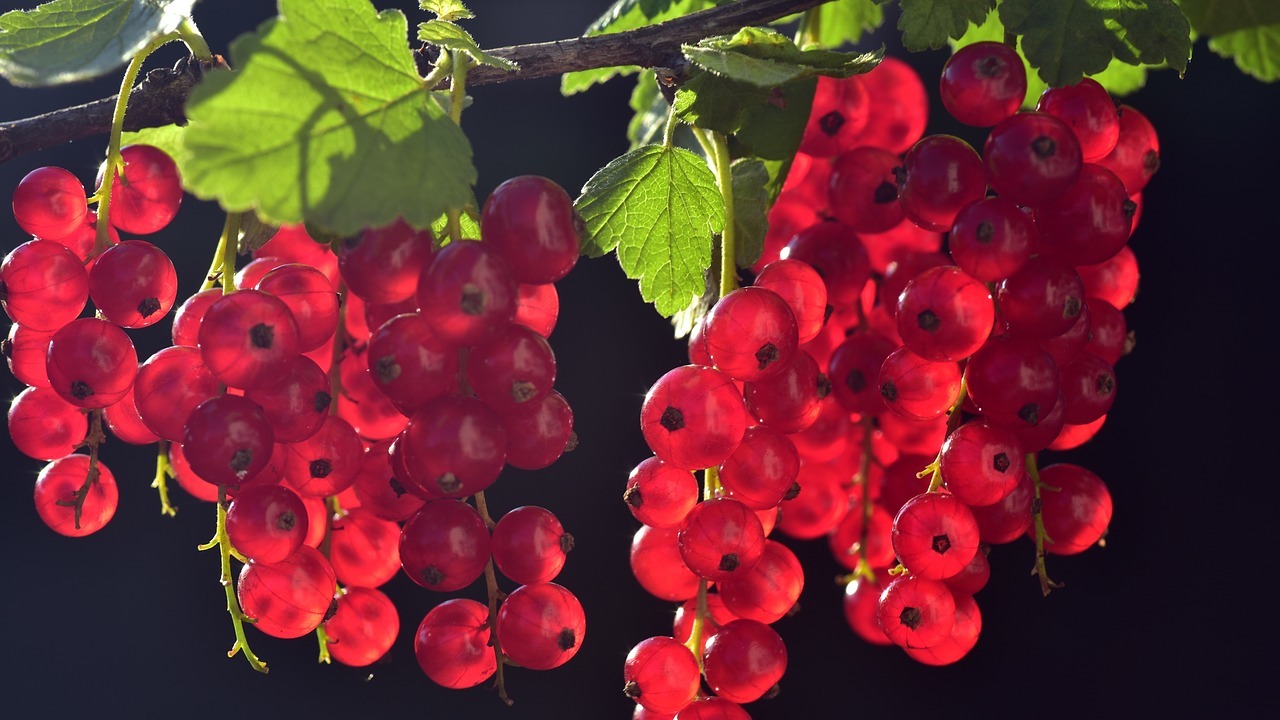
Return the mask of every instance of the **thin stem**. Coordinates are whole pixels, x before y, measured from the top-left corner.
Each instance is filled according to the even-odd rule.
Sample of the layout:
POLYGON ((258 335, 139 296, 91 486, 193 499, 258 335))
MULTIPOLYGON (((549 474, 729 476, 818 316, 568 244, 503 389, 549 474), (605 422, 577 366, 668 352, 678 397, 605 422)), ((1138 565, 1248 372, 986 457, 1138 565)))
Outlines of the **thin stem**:
POLYGON ((108 147, 101 183, 96 192, 98 204, 94 255, 104 251, 110 246, 109 217, 113 183, 121 162, 120 151, 124 120, 131 91, 144 61, 157 48, 179 37, 176 32, 160 36, 147 45, 136 55, 132 58, 125 72, 116 101, 109 132, 108 147))
POLYGON ((214 62, 214 56, 207 43, 196 26, 192 18, 188 17, 183 19, 176 30, 179 38, 188 48, 192 55, 198 60, 206 62, 214 62))
POLYGON ((84 502, 93 485, 97 483, 101 474, 98 458, 98 448, 107 439, 102 429, 102 409, 95 409, 88 413, 89 425, 86 435, 79 446, 89 447, 89 462, 85 480, 79 488, 73 492, 71 500, 57 500, 56 505, 73 508, 74 528, 79 531, 84 502))
POLYGON ((1046 596, 1054 589, 1063 587, 1064 584, 1052 581, 1047 573, 1045 543, 1053 543, 1046 530, 1042 513, 1042 490, 1049 489, 1056 491, 1056 488, 1050 488, 1042 483, 1038 469, 1036 453, 1028 453, 1026 457, 1026 469, 1032 480, 1034 492, 1031 511, 1035 532, 1036 558, 1035 565, 1032 574, 1039 577, 1042 594, 1046 596))
POLYGON ((329 415, 337 415, 339 408, 339 399, 342 393, 341 368, 341 361, 346 348, 347 339, 346 320, 348 304, 347 300, 349 292, 344 280, 340 278, 337 290, 339 297, 339 305, 338 322, 336 327, 331 355, 331 363, 329 372, 330 396, 329 415))
POLYGON ((231 220, 231 214, 227 214, 224 225, 212 258, 209 269, 200 288, 201 291, 211 289, 219 284, 224 260, 231 220))
POLYGON ((156 473, 151 486, 158 490, 161 506, 161 515, 175 516, 177 509, 171 504, 168 491, 167 480, 172 474, 168 456, 169 441, 161 438, 157 443, 157 450, 156 473))
POLYGON ((716 498, 719 494, 722 487, 718 477, 718 467, 709 467, 704 470, 703 500, 710 500, 716 498))
POLYGON ((465 53, 453 52, 453 67, 451 75, 450 102, 450 117, 457 125, 461 126, 461 116, 464 108, 466 96, 465 90, 466 78, 470 63, 469 57, 465 53))
POLYGON ((853 576, 875 581, 874 571, 867 559, 865 550, 869 545, 870 525, 874 506, 870 484, 870 470, 873 451, 874 415, 864 414, 860 421, 862 433, 862 446, 858 472, 855 478, 855 483, 860 493, 860 505, 862 520, 857 548, 858 558, 853 576))
POLYGON ((318 659, 318 663, 327 664, 332 664, 331 655, 329 651, 329 647, 330 640, 322 622, 316 629, 316 634, 319 647, 318 659))
POLYGON ((439 61, 423 79, 423 85, 427 88, 432 88, 443 82, 446 77, 449 77, 452 69, 452 53, 442 53, 439 61))
POLYGON ((673 103, 669 108, 667 120, 664 128, 663 145, 666 148, 671 148, 673 145, 675 132, 679 125, 673 103))
POLYGON ((236 256, 241 216, 239 213, 228 213, 222 236, 219 244, 222 250, 221 265, 221 281, 224 295, 228 295, 236 291, 235 281, 236 263, 236 256))
POLYGON ((260 660, 250 649, 244 629, 245 621, 252 622, 243 613, 239 605, 232 579, 231 564, 232 549, 227 530, 227 500, 225 487, 219 486, 217 506, 217 527, 214 541, 218 545, 220 552, 221 571, 220 582, 224 586, 227 602, 227 609, 232 619, 236 640, 231 649, 227 652, 228 657, 234 657, 236 653, 242 651, 246 659, 254 670, 265 674, 269 671, 266 663, 260 660))
POLYGON ((706 623, 714 622, 711 618, 707 600, 708 582, 705 578, 699 578, 698 589, 695 614, 691 628, 690 636, 686 644, 695 657, 700 673, 703 669, 702 649, 706 623))
POLYGON ((727 139, 719 132, 708 132, 713 154, 713 165, 725 210, 725 221, 720 246, 721 272, 719 293, 722 298, 737 289, 738 283, 736 260, 736 234, 735 207, 733 194, 731 162, 727 139))

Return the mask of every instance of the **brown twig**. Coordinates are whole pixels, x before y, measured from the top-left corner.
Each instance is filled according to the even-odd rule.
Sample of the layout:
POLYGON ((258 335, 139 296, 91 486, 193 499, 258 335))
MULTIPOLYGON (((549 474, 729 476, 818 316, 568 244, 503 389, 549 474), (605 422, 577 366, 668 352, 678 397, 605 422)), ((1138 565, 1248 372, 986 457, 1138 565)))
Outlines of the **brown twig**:
MULTIPOLYGON (((520 64, 516 72, 489 66, 471 68, 467 82, 471 86, 547 77, 567 72, 627 65, 663 67, 680 61, 680 45, 706 37, 733 32, 742 27, 760 25, 822 4, 829 0, 741 0, 662 23, 604 36, 586 37, 498 48, 487 52, 520 64)), ((116 95, 81 105, 0 124, 0 164, 16 157, 88 137, 105 134, 109 131, 116 95)), ((201 76, 201 67, 184 58, 172 70, 155 69, 132 91, 123 128, 128 131, 185 122, 184 103, 201 76)))

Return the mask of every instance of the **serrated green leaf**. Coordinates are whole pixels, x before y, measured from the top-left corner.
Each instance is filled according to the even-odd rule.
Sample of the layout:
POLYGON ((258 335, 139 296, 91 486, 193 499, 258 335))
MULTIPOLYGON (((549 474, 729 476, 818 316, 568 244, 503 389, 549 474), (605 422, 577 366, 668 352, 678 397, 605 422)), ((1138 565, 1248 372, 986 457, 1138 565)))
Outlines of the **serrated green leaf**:
POLYGON ((163 126, 143 129, 136 132, 123 132, 121 136, 121 146, 140 144, 150 145, 161 149, 173 159, 178 168, 180 177, 185 177, 185 168, 188 155, 185 146, 185 137, 186 127, 173 124, 163 126))
POLYGON ((1280 24, 1280 3, 1273 0, 1180 0, 1180 6, 1196 33, 1202 35, 1214 36, 1262 26, 1280 24))
POLYGON ((788 38, 773 30, 749 27, 739 30, 735 35, 707 38, 695 44, 682 46, 682 51, 686 58, 702 68, 721 76, 760 87, 769 88, 794 80, 821 74, 841 78, 870 71, 879 63, 880 56, 875 53, 846 53, 823 49, 801 50, 788 38))
POLYGON ((1271 24, 1227 33, 1211 38, 1208 44, 1210 49, 1222 56, 1231 58, 1242 71, 1262 81, 1269 82, 1280 80, 1280 24, 1271 24))
POLYGON ((439 19, 424 22, 419 25, 418 40, 453 51, 461 51, 467 53, 476 63, 498 67, 505 70, 513 71, 518 69, 518 65, 510 60, 484 52, 476 42, 471 34, 453 22, 439 19))
POLYGON ((473 18, 474 14, 459 0, 420 0, 420 8, 436 15, 439 19, 449 22, 473 18))
MULTIPOLYGON (((679 17, 723 2, 723 0, 616 0, 604 13, 587 28, 583 36, 593 36, 621 32, 679 17)), ((620 75, 628 75, 640 70, 634 66, 611 67, 564 73, 561 82, 561 94, 567 96, 588 89, 594 85, 620 75)))
POLYGON ((873 32, 883 24, 883 9, 872 0, 837 0, 818 7, 818 41, 823 47, 835 49, 847 44, 857 43, 865 32, 873 32))
POLYGON ((944 47, 949 39, 961 37, 967 30, 970 23, 980 24, 994 6, 996 0, 901 0, 901 12, 897 26, 903 34, 903 44, 910 52, 944 47))
POLYGON ((717 279, 720 273, 720 260, 721 256, 719 238, 713 244, 710 264, 703 274, 705 288, 703 293, 697 297, 685 308, 673 314, 670 319, 672 325, 674 339, 686 338, 693 330, 699 320, 705 317, 716 302, 719 296, 719 289, 717 279))
POLYGON ((631 143, 631 149, 658 142, 665 128, 669 107, 661 93, 653 73, 644 73, 637 78, 637 82, 630 99, 630 107, 635 113, 628 126, 627 136, 631 143))
POLYGON ((46 86, 85 80, 112 72, 123 66, 155 38, 174 31, 191 12, 196 0, 55 0, 31 10, 16 10, 0 15, 0 75, 17 86, 46 86))
POLYGON ((684 149, 651 145, 635 149, 610 162, 589 179, 575 205, 588 230, 583 252, 595 258, 614 249, 626 276, 638 280, 642 297, 654 305, 665 318, 685 308, 706 289, 703 274, 711 260, 713 234, 722 232, 725 220, 723 203, 712 172, 701 157, 684 149))
POLYGON ((447 209, 463 207, 470 199, 476 175, 467 139, 423 84, 406 41, 407 21, 399 10, 377 12, 367 0, 279 0, 280 16, 236 40, 231 46, 233 73, 210 73, 193 91, 188 106, 186 186, 199 197, 218 200, 227 211, 256 210, 264 220, 280 224, 304 222, 348 236, 366 227, 384 226, 399 216, 415 227, 426 227, 447 209))
POLYGON ((762 256, 768 226, 767 215, 769 207, 769 199, 766 187, 771 177, 763 161, 755 158, 741 158, 731 163, 731 177, 734 206, 735 234, 735 263, 738 268, 749 268, 762 256))
POLYGON ((1004 27, 1021 36, 1020 49, 1042 79, 1051 86, 1069 85, 1079 81, 1082 76, 1100 73, 1115 59, 1128 64, 1167 65, 1183 73, 1191 53, 1190 24, 1172 0, 1003 0, 999 11, 1004 27))
MULTIPOLYGON (((1112 95, 1121 96, 1134 92, 1145 85, 1148 71, 1160 67, 1145 65, 1131 65, 1113 58, 1104 71, 1089 76, 1104 86, 1112 95)), ((976 42, 985 41, 1004 42, 1005 30, 999 18, 999 14, 992 12, 981 25, 971 25, 968 31, 960 38, 950 42, 953 51, 959 48, 976 42)), ((1019 50, 1019 56, 1023 63, 1027 78, 1027 91, 1023 104, 1023 108, 1034 108, 1043 92, 1048 86, 1036 73, 1019 50)))
POLYGON ((721 77, 709 72, 701 72, 687 80, 677 91, 674 110, 682 121, 730 136, 738 155, 752 155, 765 159, 782 160, 793 156, 799 146, 808 117, 817 83, 816 77, 810 77, 768 89, 721 77))

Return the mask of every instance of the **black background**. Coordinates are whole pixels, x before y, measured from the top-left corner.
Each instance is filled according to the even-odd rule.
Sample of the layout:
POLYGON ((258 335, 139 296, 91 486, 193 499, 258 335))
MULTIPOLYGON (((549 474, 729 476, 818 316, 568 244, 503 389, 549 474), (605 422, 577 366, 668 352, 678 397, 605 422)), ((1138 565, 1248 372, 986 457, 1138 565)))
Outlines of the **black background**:
MULTIPOLYGON (((776 623, 791 655, 780 697, 747 706, 753 717, 1103 716, 1143 712, 1263 714, 1265 677, 1275 670, 1274 515, 1275 374, 1277 137, 1280 89, 1247 78, 1199 42, 1185 79, 1162 71, 1128 101, 1152 119, 1161 137, 1162 168, 1146 190, 1143 222, 1132 241, 1142 271, 1140 298, 1125 312, 1138 340, 1136 352, 1118 363, 1119 397, 1102 434, 1067 457, 1096 471, 1109 485, 1116 508, 1105 548, 1050 561, 1050 574, 1067 587, 1041 598, 1025 541, 993 549, 993 582, 977 596, 985 626, 976 649, 946 669, 921 666, 896 649, 868 646, 853 635, 841 615, 836 565, 822 541, 786 541, 808 569, 801 613, 776 623)), ((402 630, 388 661, 366 669, 316 665, 314 637, 284 642, 250 630, 252 647, 273 669, 264 677, 224 654, 233 639, 214 555, 194 550, 214 532, 214 509, 176 490, 177 518, 162 518, 151 482, 153 450, 110 442, 101 453, 121 485, 120 511, 105 529, 85 539, 67 539, 45 529, 34 512, 30 488, 40 465, 3 444, 5 474, 0 484, 0 547, 4 550, 0 681, 7 716, 352 717, 625 718, 633 706, 621 693, 621 662, 634 642, 668 632, 674 606, 647 596, 630 575, 626 552, 637 524, 619 500, 628 470, 648 454, 638 429, 638 409, 647 385, 685 358, 684 349, 610 258, 581 262, 559 286, 563 309, 552 341, 560 366, 557 387, 573 405, 582 446, 543 472, 507 472, 488 494, 494 511, 535 503, 556 511, 578 543, 558 581, 579 595, 589 616, 585 642, 575 660, 552 672, 508 671, 509 710, 486 688, 449 692, 423 676, 412 655, 412 632, 425 612, 442 598, 398 577, 384 588, 400 609, 402 630)), ((594 170, 624 151, 630 81, 617 81, 566 100, 553 79, 477 88, 463 123, 475 149, 480 199, 507 176, 543 173, 575 194, 594 170)), ((538 2, 474 0, 470 31, 487 47, 574 36, 608 4, 602 0, 538 2)), ((188 197, 177 221, 152 239, 169 252, 180 269, 180 298, 195 291, 222 225, 218 208, 188 197)), ((6 120, 109 95, 116 79, 55 89, 22 90, 0 85, 0 119, 6 120)), ((272 3, 223 1, 198 4, 195 17, 216 53, 274 11, 272 3)), ((11 189, 27 171, 44 164, 63 165, 90 183, 106 141, 95 138, 0 165, 0 188, 11 189)), ((905 54, 891 31, 867 41, 915 64, 933 93, 945 53, 905 54)), ((980 147, 982 134, 947 123, 935 96, 929 131, 959 133, 980 147)), ((5 253, 26 239, 5 212, 0 227, 5 253)), ((161 347, 163 331, 134 333, 142 358, 161 347)), ((171 46, 147 67, 171 62, 179 50, 171 46)), ((481 583, 453 595, 482 598, 481 583)), ((425 17, 406 1, 411 25, 425 17)), ((4 372, 5 393, 22 388, 4 372)))

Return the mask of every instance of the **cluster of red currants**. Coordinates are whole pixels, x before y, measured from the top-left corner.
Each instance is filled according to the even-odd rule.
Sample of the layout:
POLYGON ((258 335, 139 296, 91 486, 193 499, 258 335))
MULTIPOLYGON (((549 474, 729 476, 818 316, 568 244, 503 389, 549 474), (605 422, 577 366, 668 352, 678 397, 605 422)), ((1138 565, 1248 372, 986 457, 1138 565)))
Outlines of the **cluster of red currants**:
POLYGON ((1118 105, 1092 80, 1044 92, 1035 111, 1020 111, 1027 83, 1017 52, 1000 43, 978 43, 958 50, 942 72, 941 93, 946 109, 961 123, 990 128, 981 156, 958 136, 924 134, 928 114, 926 89, 911 67, 890 57, 862 77, 820 81, 806 133, 783 190, 770 213, 769 234, 753 285, 724 295, 689 339, 691 365, 668 372, 649 392, 640 421, 655 456, 635 468, 626 499, 643 524, 632 545, 632 568, 641 585, 659 597, 683 602, 674 637, 642 641, 627 660, 628 693, 640 704, 635 717, 747 717, 742 708, 710 710, 692 699, 699 694, 697 656, 682 643, 696 614, 703 674, 713 693, 742 703, 759 697, 782 675, 786 650, 767 625, 790 610, 803 582, 802 570, 786 547, 766 537, 772 527, 797 540, 826 537, 836 560, 847 568, 845 615, 856 634, 876 644, 896 644, 921 663, 946 665, 962 658, 977 642, 982 620, 973 596, 987 584, 989 546, 1031 538, 1043 589, 1051 588, 1044 555, 1078 553, 1100 542, 1112 515, 1110 495, 1099 477, 1075 464, 1036 465, 1039 451, 1076 448, 1098 433, 1116 396, 1115 363, 1133 347, 1123 311, 1137 292, 1138 270, 1128 241, 1138 221, 1142 190, 1159 165, 1158 141, 1150 123, 1134 108, 1118 105), (709 469, 703 503, 689 470, 709 469), (733 667, 732 681, 722 678, 719 667, 733 667), (732 663, 751 655, 752 670, 732 663), (751 591, 740 589, 764 572, 751 591))
POLYGON ((977 642, 982 620, 973 597, 989 579, 988 548, 1026 537, 1035 542, 1042 588, 1051 588, 1043 555, 1078 553, 1101 541, 1111 517, 1111 499, 1100 478, 1069 462, 1037 468, 1037 452, 1075 448, 1098 433, 1117 394, 1114 365, 1133 345, 1122 310, 1136 295, 1138 271, 1128 240, 1138 220, 1142 189, 1158 167, 1158 141, 1150 123, 1133 107, 1119 107, 1093 79, 1044 92, 1035 111, 1019 111, 1027 88, 1024 66, 1012 47, 984 41, 959 49, 944 67, 940 87, 944 108, 961 123, 990 129, 981 156, 958 136, 922 136, 927 114, 924 87, 907 67, 889 59, 866 77, 828 83, 821 115, 811 119, 805 173, 794 177, 772 212, 791 236, 774 236, 774 253, 810 262, 826 279, 834 308, 822 348, 812 350, 833 383, 832 446, 819 460, 844 465, 840 478, 859 477, 846 509, 833 510, 826 531, 835 557, 853 572, 847 585, 846 616, 854 631, 871 642, 897 644, 922 663, 947 664, 962 658, 977 642), (877 146, 855 130, 868 114, 867 128, 887 115, 898 129, 877 146))
POLYGON ((315 243, 301 226, 281 227, 230 280, 215 273, 176 310, 171 344, 140 363, 126 329, 154 325, 173 309, 178 290, 174 266, 157 246, 113 233, 157 233, 176 215, 183 192, 174 162, 153 146, 126 146, 107 210, 112 232, 103 244, 79 182, 65 170, 43 167, 26 176, 13 195, 15 217, 35 238, 4 258, 0 298, 14 324, 3 347, 14 375, 29 386, 9 407, 9 433, 22 453, 49 462, 35 483, 36 508, 48 526, 64 535, 83 536, 102 528, 114 514, 118 496, 114 478, 97 456, 106 429, 126 444, 156 444, 179 484, 198 499, 218 502, 225 511, 225 542, 244 562, 235 591, 244 616, 266 635, 294 639, 323 627, 333 659, 352 666, 366 666, 387 653, 400 629, 396 608, 379 588, 403 570, 417 585, 443 592, 459 590, 488 574, 489 603, 454 598, 431 609, 418 628, 414 649, 424 671, 435 683, 456 688, 476 686, 494 675, 500 662, 536 669, 557 667, 578 652, 585 628, 582 606, 571 592, 554 582, 573 543, 555 515, 539 506, 520 506, 493 522, 482 497, 506 465, 529 470, 546 468, 576 443, 571 407, 553 388, 557 363, 547 339, 559 316, 555 282, 575 266, 582 227, 565 190, 546 178, 522 175, 498 186, 480 210, 481 240, 437 245, 431 233, 398 221, 330 245, 315 243), (496 586, 495 569, 520 586, 504 598, 496 586), (89 298, 96 313, 81 318, 89 298))

